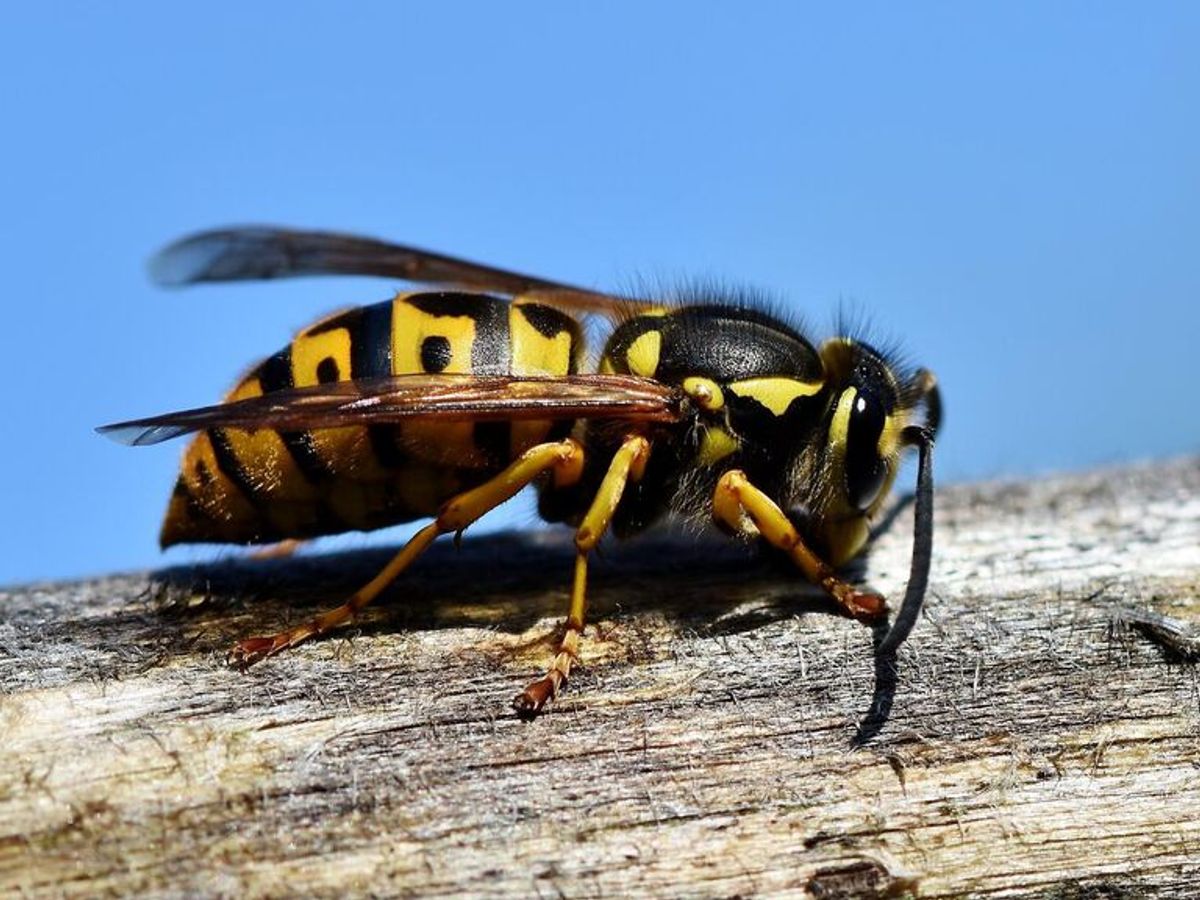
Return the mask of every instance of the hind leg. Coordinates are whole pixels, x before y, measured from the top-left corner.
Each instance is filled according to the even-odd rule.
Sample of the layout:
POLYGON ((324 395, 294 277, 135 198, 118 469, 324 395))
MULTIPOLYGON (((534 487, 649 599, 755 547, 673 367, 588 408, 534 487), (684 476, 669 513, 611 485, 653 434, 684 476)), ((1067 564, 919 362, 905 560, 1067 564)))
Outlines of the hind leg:
POLYGON ((357 591, 343 604, 302 624, 269 636, 254 637, 240 641, 230 651, 227 658, 230 665, 245 667, 349 622, 370 603, 442 534, 462 531, 485 514, 509 499, 544 473, 553 472, 558 484, 568 484, 579 477, 583 461, 583 450, 576 441, 568 440, 534 446, 492 479, 447 501, 436 520, 418 531, 373 579, 357 591))

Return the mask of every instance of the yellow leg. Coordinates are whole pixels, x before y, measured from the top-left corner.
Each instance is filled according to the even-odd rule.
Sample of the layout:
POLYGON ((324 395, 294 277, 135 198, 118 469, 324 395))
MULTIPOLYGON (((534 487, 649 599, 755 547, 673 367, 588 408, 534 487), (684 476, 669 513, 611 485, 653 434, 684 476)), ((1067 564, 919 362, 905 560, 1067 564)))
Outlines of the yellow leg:
POLYGON ((786 552, 808 580, 824 589, 848 613, 856 618, 867 620, 877 619, 885 613, 885 600, 880 595, 860 591, 837 577, 832 567, 819 558, 807 547, 787 516, 767 495, 750 483, 745 474, 739 470, 731 470, 720 478, 713 496, 714 518, 737 532, 745 532, 744 518, 748 517, 761 535, 768 543, 786 552))
POLYGON ((591 505, 576 532, 575 541, 577 550, 570 603, 564 635, 546 675, 530 683, 514 701, 514 707, 522 718, 532 718, 547 702, 555 697, 568 680, 572 663, 578 656, 580 637, 585 625, 587 604, 586 589, 588 555, 604 534, 619 503, 627 483, 640 481, 651 449, 648 440, 638 435, 626 439, 615 455, 591 505))
POLYGON ((506 501, 545 472, 553 470, 556 483, 565 485, 577 480, 582 470, 583 450, 576 441, 569 439, 563 441, 538 445, 529 449, 498 475, 481 485, 451 498, 443 507, 436 520, 418 531, 377 576, 357 591, 342 605, 300 625, 271 636, 249 638, 236 644, 228 654, 228 663, 244 667, 346 623, 371 602, 393 581, 440 535, 451 532, 459 533, 492 509, 506 501))

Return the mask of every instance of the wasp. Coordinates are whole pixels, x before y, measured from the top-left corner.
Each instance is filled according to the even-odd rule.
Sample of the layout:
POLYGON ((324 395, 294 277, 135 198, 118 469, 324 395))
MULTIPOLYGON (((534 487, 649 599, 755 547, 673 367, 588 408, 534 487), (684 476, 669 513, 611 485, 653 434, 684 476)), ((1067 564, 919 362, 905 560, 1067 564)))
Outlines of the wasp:
POLYGON ((861 339, 840 335, 818 344, 747 296, 700 288, 663 302, 619 297, 401 245, 351 235, 253 227, 201 232, 165 247, 150 263, 154 279, 168 285, 327 274, 376 275, 437 287, 322 318, 248 372, 220 404, 102 427, 101 432, 131 445, 148 445, 193 432, 161 529, 161 546, 198 542, 268 544, 431 518, 375 576, 338 607, 278 634, 242 639, 229 652, 230 664, 247 666, 351 621, 441 535, 461 532, 529 485, 536 485, 542 518, 574 527, 575 562, 565 627, 546 673, 531 682, 513 702, 521 717, 532 717, 561 691, 578 657, 586 618, 589 556, 607 530, 627 537, 668 516, 713 522, 729 534, 763 541, 782 552, 848 615, 870 623, 886 616, 885 599, 840 579, 837 569, 862 551, 895 479, 905 448, 918 450, 912 561, 903 602, 878 651, 894 653, 916 623, 928 579, 933 537, 932 447, 942 414, 937 379, 926 369, 908 369, 861 339), (587 366, 582 322, 599 313, 611 326, 597 365, 587 366))

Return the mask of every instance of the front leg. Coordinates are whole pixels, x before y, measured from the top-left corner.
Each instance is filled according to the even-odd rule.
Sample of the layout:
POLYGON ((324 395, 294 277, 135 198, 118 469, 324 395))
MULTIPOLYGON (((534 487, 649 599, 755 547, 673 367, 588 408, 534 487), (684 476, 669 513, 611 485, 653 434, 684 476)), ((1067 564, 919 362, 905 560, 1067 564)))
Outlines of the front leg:
POLYGON ((803 541, 801 536, 786 514, 764 493, 750 482, 744 472, 732 469, 719 479, 713 495, 713 514, 717 521, 736 533, 758 533, 769 543, 787 554, 810 582, 820 586, 849 614, 855 618, 867 621, 877 620, 885 614, 886 606, 884 598, 878 594, 861 591, 839 578, 832 567, 817 556, 803 541))

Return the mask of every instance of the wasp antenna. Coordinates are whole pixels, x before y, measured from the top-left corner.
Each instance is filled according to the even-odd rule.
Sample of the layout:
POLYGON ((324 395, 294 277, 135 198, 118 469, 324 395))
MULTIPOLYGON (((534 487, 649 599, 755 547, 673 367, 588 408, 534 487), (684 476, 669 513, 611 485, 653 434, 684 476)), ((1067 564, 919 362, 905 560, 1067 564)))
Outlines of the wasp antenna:
POLYGON ((915 379, 920 397, 925 406, 925 428, 929 432, 931 440, 935 438, 940 428, 943 417, 943 411, 940 392, 936 376, 929 370, 922 368, 915 373, 915 379))
POLYGON ((906 639, 919 617, 927 586, 932 553, 933 533, 933 494, 932 467, 933 433, 926 427, 910 426, 904 429, 902 439, 906 445, 919 447, 919 458, 914 520, 914 537, 909 579, 902 604, 889 630, 880 643, 878 649, 879 654, 894 654, 906 639))

